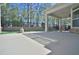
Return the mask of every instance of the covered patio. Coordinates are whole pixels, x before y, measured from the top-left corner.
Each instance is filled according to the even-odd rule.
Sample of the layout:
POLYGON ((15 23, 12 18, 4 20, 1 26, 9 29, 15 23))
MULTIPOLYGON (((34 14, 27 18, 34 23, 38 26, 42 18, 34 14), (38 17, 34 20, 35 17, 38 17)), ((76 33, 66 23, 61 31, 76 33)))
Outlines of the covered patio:
POLYGON ((45 13, 45 32, 49 31, 48 30, 48 16, 54 17, 54 20, 59 20, 58 27, 59 25, 59 31, 64 31, 64 27, 63 24, 64 26, 63 20, 70 20, 70 27, 72 30, 73 26, 72 27, 73 23, 72 25, 73 17, 73 12, 77 11, 78 9, 79 8, 75 9, 74 8, 78 7, 79 4, 71 3, 58 3, 51 8, 46 10, 45 13))

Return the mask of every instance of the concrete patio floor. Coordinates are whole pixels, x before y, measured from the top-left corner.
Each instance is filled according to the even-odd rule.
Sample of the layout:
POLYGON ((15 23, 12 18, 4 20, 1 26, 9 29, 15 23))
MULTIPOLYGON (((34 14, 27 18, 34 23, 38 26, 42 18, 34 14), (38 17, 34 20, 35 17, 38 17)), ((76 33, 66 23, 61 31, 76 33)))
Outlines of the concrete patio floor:
POLYGON ((66 32, 44 32, 42 33, 28 33, 30 34, 26 33, 25 35, 29 37, 31 38, 31 37, 35 40, 42 44, 42 42, 43 40, 43 43, 45 47, 46 48, 50 49, 52 52, 51 52, 47 55, 79 55, 79 34, 72 33, 66 32), (39 36, 42 40, 40 41, 39 42, 39 38, 38 38, 39 36), (36 38, 32 37, 32 36, 36 36, 36 38), (49 43, 46 43, 48 39, 49 43), (51 40, 57 40, 55 42, 51 40), (44 38, 45 38, 45 39, 44 40, 44 38), (46 38, 47 38, 47 39, 46 40, 46 38), (45 43, 46 44, 44 44, 44 43, 45 43), (30 35, 30 36, 29 36, 29 35, 30 35))
POLYGON ((4 34, 0 35, 0 55, 44 55, 50 53, 51 51, 43 46, 43 45, 29 38, 28 37, 21 34, 17 34, 19 33, 15 34, 4 34))

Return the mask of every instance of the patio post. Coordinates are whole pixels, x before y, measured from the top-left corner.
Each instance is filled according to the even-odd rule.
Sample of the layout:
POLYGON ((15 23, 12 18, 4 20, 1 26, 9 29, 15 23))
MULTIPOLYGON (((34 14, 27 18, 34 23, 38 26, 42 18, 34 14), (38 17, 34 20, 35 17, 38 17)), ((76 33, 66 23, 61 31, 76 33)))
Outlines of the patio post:
POLYGON ((0 6, 0 34, 1 32, 1 4, 0 6))
POLYGON ((59 21, 59 31, 62 32, 63 30, 63 18, 60 18, 59 21))
POLYGON ((66 30, 65 29, 64 24, 64 22, 63 22, 65 18, 62 18, 62 31, 66 30))
POLYGON ((56 26, 57 23, 56 20, 55 16, 54 18, 55 22, 54 20, 56 26))
POLYGON ((47 14, 45 14, 45 32, 49 31, 48 30, 47 18, 47 14))
POLYGON ((71 9, 71 17, 70 15, 71 21, 71 30, 72 28, 72 22, 73 18, 72 20, 73 16, 72 7, 71 9))
POLYGON ((61 19, 59 17, 59 31, 61 31, 61 19))

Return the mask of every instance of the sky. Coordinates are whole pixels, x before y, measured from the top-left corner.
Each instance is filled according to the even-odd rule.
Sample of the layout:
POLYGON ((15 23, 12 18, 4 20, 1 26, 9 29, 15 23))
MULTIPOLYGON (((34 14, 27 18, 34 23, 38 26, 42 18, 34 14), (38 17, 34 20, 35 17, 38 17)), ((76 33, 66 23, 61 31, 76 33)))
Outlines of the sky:
MULTIPOLYGON (((45 9, 45 8, 53 6, 55 4, 47 3, 31 3, 32 7, 32 9, 37 10, 40 8, 41 9, 45 9)), ((28 7, 29 3, 18 3, 19 10, 23 10, 24 8, 28 9, 28 7)), ((14 3, 10 3, 10 7, 13 8, 17 7, 16 6, 16 4, 14 3)))
MULTIPOLYGON (((30 2, 31 6, 31 7, 33 11, 40 11, 40 14, 43 15, 42 11, 43 11, 47 8, 49 8, 53 6, 55 4, 51 3, 53 4, 49 3, 31 3, 30 2)), ((24 9, 28 10, 29 6, 28 8, 29 4, 29 3, 11 3, 10 2, 9 6, 11 9, 16 7, 17 4, 19 11, 20 14, 24 9)))

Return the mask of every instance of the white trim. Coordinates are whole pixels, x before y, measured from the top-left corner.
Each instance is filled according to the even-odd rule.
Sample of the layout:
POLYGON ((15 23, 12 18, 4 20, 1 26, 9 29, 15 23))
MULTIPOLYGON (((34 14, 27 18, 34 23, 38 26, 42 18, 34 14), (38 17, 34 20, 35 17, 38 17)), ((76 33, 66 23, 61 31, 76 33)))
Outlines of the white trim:
POLYGON ((79 18, 75 18, 72 20, 76 20, 79 19, 79 18))
POLYGON ((75 12, 78 10, 79 10, 79 8, 76 9, 72 11, 75 12))

